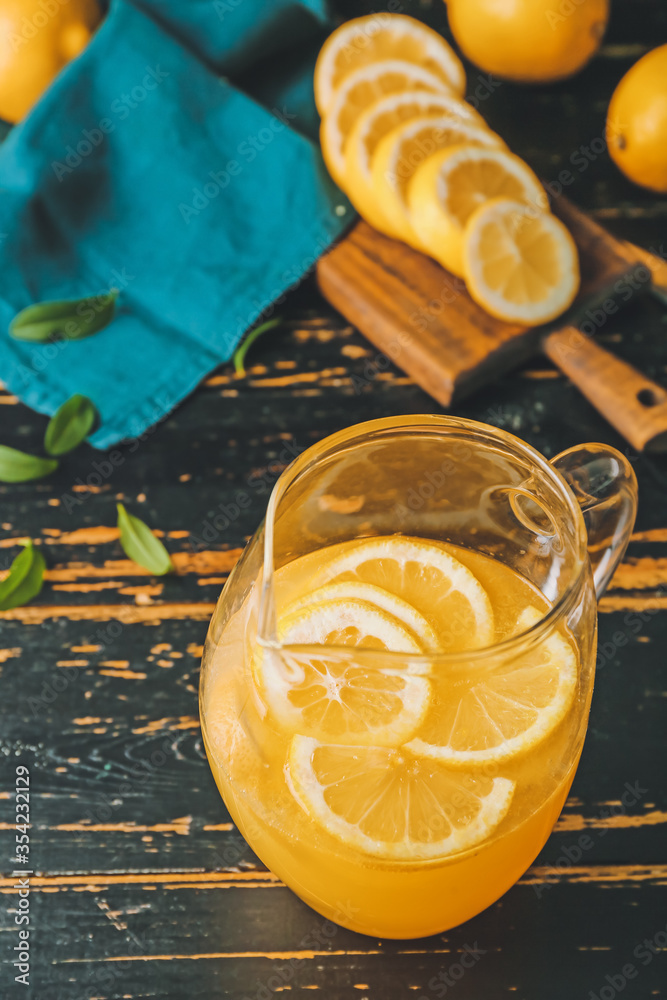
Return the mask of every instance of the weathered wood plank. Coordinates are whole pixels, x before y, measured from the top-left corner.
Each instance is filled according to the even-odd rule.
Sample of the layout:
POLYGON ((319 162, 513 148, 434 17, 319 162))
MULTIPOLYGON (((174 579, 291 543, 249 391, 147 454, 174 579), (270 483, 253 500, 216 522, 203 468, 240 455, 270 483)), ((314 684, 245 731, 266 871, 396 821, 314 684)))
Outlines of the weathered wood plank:
POLYGON ((173 998, 219 995, 267 999, 277 987, 299 994, 315 987, 327 997, 375 996, 397 1000, 412 995, 441 996, 443 983, 456 983, 456 994, 467 998, 518 996, 563 1000, 559 966, 566 962, 568 975, 583 997, 601 988, 630 961, 638 971, 626 994, 632 997, 664 996, 664 972, 660 956, 649 949, 664 930, 664 920, 654 917, 664 890, 641 883, 642 889, 613 881, 606 891, 604 910, 598 906, 599 893, 588 882, 572 885, 535 886, 519 883, 498 903, 466 925, 436 938, 405 942, 380 941, 350 933, 321 919, 284 889, 208 888, 132 888, 108 886, 98 894, 88 892, 34 896, 35 919, 59 946, 48 963, 43 952, 35 971, 42 998, 55 1000, 63 989, 69 1000, 82 996, 121 997, 155 996, 173 998), (73 934, 71 929, 84 925, 90 930, 86 940, 73 934), (289 920, 276 920, 277 912, 290 912, 289 920), (460 963, 465 954, 476 959, 460 963))

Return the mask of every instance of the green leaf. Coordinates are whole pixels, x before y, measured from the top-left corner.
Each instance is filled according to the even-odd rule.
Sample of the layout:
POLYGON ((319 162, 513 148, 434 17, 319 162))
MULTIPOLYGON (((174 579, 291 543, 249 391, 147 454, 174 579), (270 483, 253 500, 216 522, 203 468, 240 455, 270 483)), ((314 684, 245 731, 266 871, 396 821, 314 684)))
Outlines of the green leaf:
POLYGON ((145 523, 138 518, 128 513, 122 503, 117 503, 118 526, 120 533, 120 540, 123 550, 129 558, 155 575, 163 575, 172 571, 174 567, 168 552, 164 546, 145 523))
POLYGON ((8 576, 0 584, 0 611, 6 611, 26 604, 40 593, 43 585, 43 578, 46 565, 45 560, 41 552, 34 547, 33 542, 29 541, 18 556, 12 562, 8 576))
POLYGON ((56 456, 63 455, 71 451, 84 441, 95 423, 96 411, 92 402, 86 396, 75 394, 61 406, 50 420, 46 430, 44 442, 45 449, 49 455, 56 456))
POLYGON ((31 305, 20 312, 10 323, 9 332, 16 339, 34 342, 46 342, 56 339, 78 340, 97 332, 109 324, 115 315, 116 304, 119 293, 117 289, 111 289, 109 292, 76 300, 48 301, 31 305))
POLYGON ((280 324, 283 320, 280 318, 274 318, 261 324, 250 332, 233 355, 232 359, 236 373, 241 375, 245 375, 244 361, 249 349, 256 340, 264 333, 280 324))
POLYGON ((24 482, 42 478, 48 475, 58 467, 58 461, 54 459, 47 459, 34 456, 4 445, 0 445, 0 481, 10 483, 24 482))

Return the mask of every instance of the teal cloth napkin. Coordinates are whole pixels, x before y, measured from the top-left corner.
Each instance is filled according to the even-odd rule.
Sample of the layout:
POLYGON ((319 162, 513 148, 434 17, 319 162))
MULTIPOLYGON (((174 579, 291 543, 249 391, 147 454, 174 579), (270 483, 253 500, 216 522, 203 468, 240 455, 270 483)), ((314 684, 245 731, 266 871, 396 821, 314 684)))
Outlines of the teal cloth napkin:
POLYGON ((216 366, 229 360, 244 332, 291 286, 296 284, 352 219, 351 207, 327 176, 318 147, 299 132, 314 129, 309 40, 320 42, 323 32, 313 16, 324 16, 324 0, 139 0, 134 4, 117 0, 83 55, 66 69, 22 124, 12 131, 0 149, 0 379, 29 406, 48 415, 76 391, 93 399, 102 420, 91 442, 100 449, 140 435, 162 418, 216 366), (6 329, 16 312, 35 301, 83 297, 112 287, 121 289, 117 317, 109 327, 87 339, 34 346, 11 339, 6 329), (252 99, 221 74, 251 73, 256 64, 264 105, 252 99), (293 60, 287 70, 277 54, 296 42, 306 61, 293 60), (272 81, 270 67, 282 67, 272 81))

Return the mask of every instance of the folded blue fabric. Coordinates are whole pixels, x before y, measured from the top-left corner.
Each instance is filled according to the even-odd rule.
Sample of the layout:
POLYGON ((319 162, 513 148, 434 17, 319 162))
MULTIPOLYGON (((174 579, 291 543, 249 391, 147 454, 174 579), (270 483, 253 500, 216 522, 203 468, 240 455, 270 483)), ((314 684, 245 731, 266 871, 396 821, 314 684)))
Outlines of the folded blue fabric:
MULTIPOLYGON (((62 74, 22 124, 12 131, 0 149, 0 379, 28 405, 48 415, 76 391, 92 398, 102 419, 92 443, 101 448, 140 435, 186 396, 212 368, 229 359, 244 332, 285 290, 297 282, 351 220, 351 207, 327 176, 318 148, 292 128, 296 113, 284 98, 291 88, 298 93, 302 112, 312 100, 301 79, 265 84, 263 98, 275 96, 275 104, 263 107, 218 74, 237 71, 281 44, 281 25, 294 38, 298 4, 279 0, 138 0, 137 5, 117 1, 84 54, 62 74), (117 317, 110 326, 86 340, 37 345, 13 341, 6 330, 15 313, 34 301, 84 297, 115 286, 121 290, 117 317)), ((303 0, 302 25, 323 14, 323 0, 303 0)))

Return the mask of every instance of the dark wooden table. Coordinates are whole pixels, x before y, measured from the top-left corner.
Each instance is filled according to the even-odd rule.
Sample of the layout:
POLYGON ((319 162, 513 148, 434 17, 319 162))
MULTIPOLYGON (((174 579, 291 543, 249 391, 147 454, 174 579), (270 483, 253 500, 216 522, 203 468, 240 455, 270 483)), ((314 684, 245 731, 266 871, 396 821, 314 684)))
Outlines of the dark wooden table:
MULTIPOLYGON (((373 349, 323 302, 309 279, 281 307, 285 324, 253 349, 246 378, 220 368, 191 398, 136 445, 123 449, 123 462, 109 474, 104 455, 85 446, 44 482, 0 487, 0 569, 6 568, 26 536, 40 545, 49 565, 47 586, 32 605, 0 616, 1 811, 0 840, 3 941, 0 996, 55 1000, 224 997, 267 999, 280 992, 306 997, 317 989, 327 1000, 433 998, 645 999, 667 993, 667 879, 665 766, 667 609, 667 460, 634 454, 561 376, 541 359, 468 400, 456 412, 510 429, 549 455, 587 439, 609 442, 624 450, 636 470, 641 490, 638 522, 626 559, 601 603, 599 670, 586 746, 574 787, 556 829, 534 866, 497 904, 467 924, 436 938, 411 942, 379 941, 338 929, 332 937, 322 933, 323 921, 264 869, 236 832, 217 793, 202 748, 197 710, 199 663, 209 615, 226 576, 261 518, 286 445, 298 451, 349 423, 391 414, 432 412, 438 408, 400 372, 376 367, 373 349), (30 769, 30 988, 14 982, 14 948, 20 900, 13 872, 16 765, 30 769), (114 526, 117 498, 162 531, 179 573, 157 580, 123 557, 114 526), (204 550, 195 544, 212 512, 231 502, 237 489, 250 493, 253 502, 204 550), (468 945, 480 958, 461 978, 460 958, 468 945)), ((574 81, 538 90, 499 86, 482 107, 494 128, 547 179, 569 165, 576 177, 568 193, 618 234, 665 254, 667 202, 628 184, 599 150, 607 101, 618 78, 647 47, 667 40, 667 8, 660 1, 616 0, 613 24, 600 57, 574 81)), ((599 334, 603 342, 667 386, 667 311, 649 297, 610 317, 599 334)), ((27 450, 39 447, 46 420, 0 393, 1 440, 27 450)))

